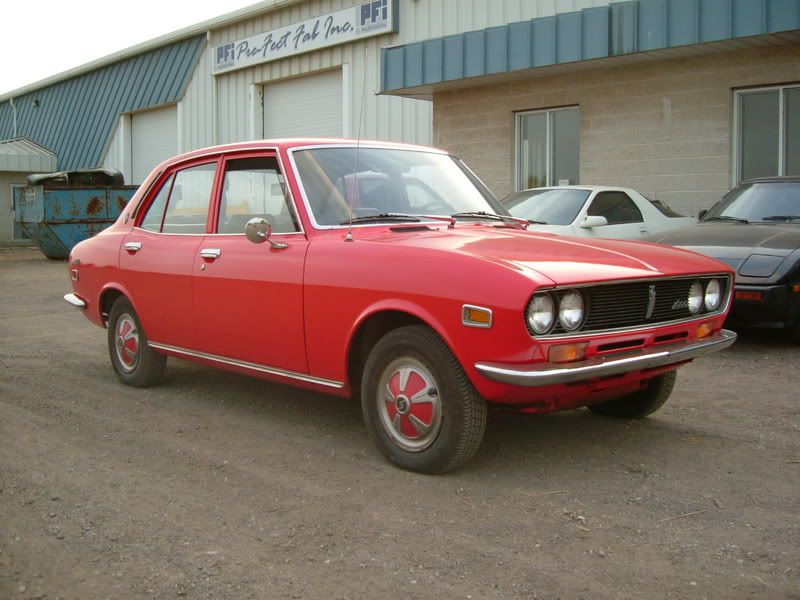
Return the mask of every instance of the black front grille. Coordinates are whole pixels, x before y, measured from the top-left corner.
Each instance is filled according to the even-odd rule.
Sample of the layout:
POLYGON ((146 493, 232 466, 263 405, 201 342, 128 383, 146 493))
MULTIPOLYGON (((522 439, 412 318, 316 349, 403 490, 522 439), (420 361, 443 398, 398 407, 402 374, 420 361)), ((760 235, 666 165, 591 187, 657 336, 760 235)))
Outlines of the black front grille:
MULTIPOLYGON (((716 279, 720 281, 723 301, 717 313, 724 308, 730 282, 727 276, 705 277, 697 277, 630 282, 582 287, 578 289, 584 294, 586 315, 583 325, 575 332, 566 332, 558 322, 548 335, 575 333, 595 332, 678 321, 692 317, 687 302, 690 287, 694 281, 700 281, 705 286, 710 279, 716 279), (654 294, 654 299, 651 307, 651 298, 654 294)), ((558 299, 565 291, 555 290, 554 294, 558 299)), ((698 317, 709 313, 703 310, 698 317)))

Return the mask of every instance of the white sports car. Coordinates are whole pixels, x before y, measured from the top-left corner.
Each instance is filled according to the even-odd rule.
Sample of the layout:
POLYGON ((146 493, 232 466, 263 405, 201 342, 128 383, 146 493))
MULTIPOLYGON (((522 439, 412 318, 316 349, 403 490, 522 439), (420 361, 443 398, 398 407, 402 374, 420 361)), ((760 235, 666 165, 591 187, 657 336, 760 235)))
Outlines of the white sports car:
POLYGON ((687 226, 696 222, 694 218, 681 216, 659 200, 650 200, 632 189, 618 187, 577 185, 528 189, 512 194, 501 201, 503 205, 513 216, 528 219, 530 229, 575 236, 629 239, 637 239, 647 235, 687 226))

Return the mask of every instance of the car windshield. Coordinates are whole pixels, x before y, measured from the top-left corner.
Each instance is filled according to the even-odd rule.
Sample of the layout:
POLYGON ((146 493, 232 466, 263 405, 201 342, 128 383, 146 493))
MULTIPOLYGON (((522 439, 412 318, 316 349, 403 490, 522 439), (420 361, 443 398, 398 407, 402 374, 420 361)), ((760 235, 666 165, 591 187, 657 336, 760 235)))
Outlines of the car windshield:
POLYGON ((792 182, 766 182, 747 184, 734 188, 704 215, 702 221, 730 220, 735 221, 791 222, 800 223, 800 181, 792 182))
POLYGON ((568 225, 573 222, 590 194, 590 190, 576 189, 565 189, 553 188, 522 191, 505 198, 502 203, 513 216, 527 219, 531 221, 554 225, 568 225))
POLYGON ((293 156, 302 185, 316 224, 322 226, 335 226, 346 225, 352 220, 360 224, 374 222, 412 222, 421 220, 413 216, 448 216, 458 213, 471 213, 508 214, 488 189, 457 159, 445 154, 412 150, 360 147, 357 154, 355 147, 326 147, 294 151, 293 156))

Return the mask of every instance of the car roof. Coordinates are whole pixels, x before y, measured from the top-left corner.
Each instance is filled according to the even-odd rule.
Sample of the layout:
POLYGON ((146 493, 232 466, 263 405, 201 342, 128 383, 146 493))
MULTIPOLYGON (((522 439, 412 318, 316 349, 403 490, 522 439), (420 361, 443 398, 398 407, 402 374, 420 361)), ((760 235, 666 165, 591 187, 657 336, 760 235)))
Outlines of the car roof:
POLYGON ((524 189, 514 193, 514 194, 533 191, 536 190, 543 190, 570 189, 594 192, 601 191, 612 191, 637 192, 631 188, 616 186, 592 185, 570 185, 566 186, 547 186, 524 189))
POLYGON ((744 185, 756 183, 779 183, 794 182, 792 183, 800 182, 800 176, 771 176, 767 177, 760 177, 747 179, 742 181, 739 185, 744 185))
POLYGON ((168 160, 169 164, 212 154, 219 154, 229 152, 235 152, 270 149, 290 150, 308 147, 322 147, 326 146, 337 147, 345 146, 352 147, 401 149, 432 152, 444 154, 444 150, 433 147, 385 141, 344 138, 305 137, 281 138, 246 141, 213 146, 190 151, 176 156, 168 160))

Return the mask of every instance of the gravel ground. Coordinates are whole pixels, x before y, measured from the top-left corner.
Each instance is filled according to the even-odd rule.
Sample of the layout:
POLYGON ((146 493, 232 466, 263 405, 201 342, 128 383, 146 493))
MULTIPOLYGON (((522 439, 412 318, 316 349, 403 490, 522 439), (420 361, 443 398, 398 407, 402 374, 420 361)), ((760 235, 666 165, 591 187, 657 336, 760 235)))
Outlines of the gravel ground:
POLYGON ((164 385, 144 391, 125 387, 112 375, 104 333, 60 299, 70 287, 64 263, 46 261, 35 249, 0 249, 0 599, 233 598, 538 598, 542 599, 681 598, 800 598, 800 376, 800 350, 776 333, 744 333, 735 347, 682 368, 672 399, 655 415, 643 421, 614 421, 582 410, 546 416, 491 416, 481 452, 465 470, 435 478, 401 471, 386 464, 368 439, 356 403, 170 360, 164 385))

